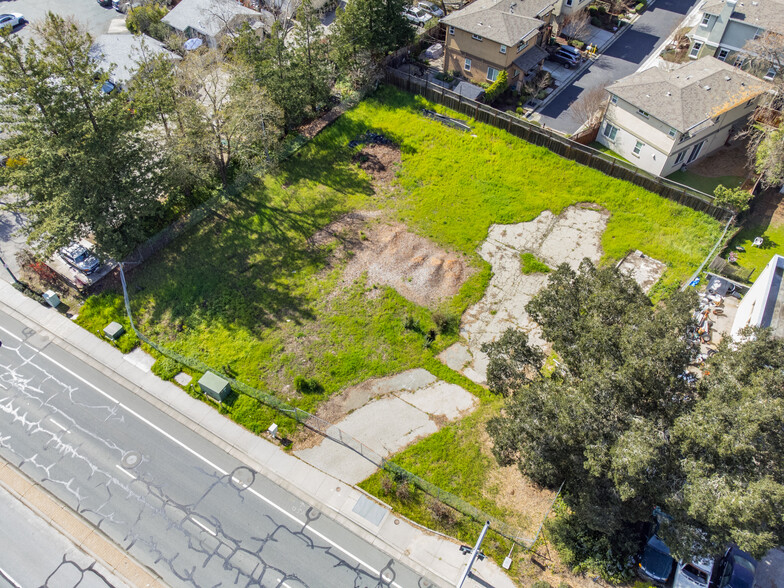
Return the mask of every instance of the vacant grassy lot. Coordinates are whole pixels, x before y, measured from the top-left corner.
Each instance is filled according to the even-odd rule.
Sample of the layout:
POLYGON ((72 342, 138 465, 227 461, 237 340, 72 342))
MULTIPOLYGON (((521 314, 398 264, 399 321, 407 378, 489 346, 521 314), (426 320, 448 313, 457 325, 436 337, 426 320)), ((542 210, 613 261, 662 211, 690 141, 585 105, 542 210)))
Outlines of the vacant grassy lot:
MULTIPOLYGON (((547 208, 557 213, 572 203, 587 201, 605 206, 612 215, 602 241, 606 261, 617 260, 634 248, 669 264, 665 281, 676 282, 687 277, 718 237, 719 225, 715 220, 626 183, 565 160, 496 129, 477 124, 471 134, 459 132, 422 117, 418 110, 429 105, 419 98, 385 88, 350 111, 284 164, 277 174, 270 176, 136 270, 129 281, 132 305, 141 329, 153 338, 183 354, 193 356, 253 386, 282 395, 303 408, 312 410, 322 399, 348 384, 422 365, 433 365, 433 355, 458 338, 455 334, 440 334, 430 348, 425 345, 427 331, 434 326, 430 310, 414 305, 392 290, 359 281, 347 285, 340 282, 341 269, 352 254, 350 248, 337 243, 316 247, 310 239, 316 231, 347 212, 358 209, 382 211, 382 219, 404 222, 409 229, 465 256, 479 270, 443 308, 457 315, 481 296, 489 278, 489 267, 474 253, 491 224, 530 221, 547 208), (399 144, 403 160, 392 189, 380 188, 353 162, 348 142, 368 130, 382 133, 399 144), (293 390, 292 382, 298 375, 316 379, 325 387, 322 394, 302 395, 293 390), (403 329, 407 315, 419 321, 418 329, 403 329)), ((265 429, 274 415, 241 396, 223 405, 232 417, 255 432, 265 429)), ((122 314, 118 294, 97 298, 81 310, 80 323, 93 329, 122 314)))

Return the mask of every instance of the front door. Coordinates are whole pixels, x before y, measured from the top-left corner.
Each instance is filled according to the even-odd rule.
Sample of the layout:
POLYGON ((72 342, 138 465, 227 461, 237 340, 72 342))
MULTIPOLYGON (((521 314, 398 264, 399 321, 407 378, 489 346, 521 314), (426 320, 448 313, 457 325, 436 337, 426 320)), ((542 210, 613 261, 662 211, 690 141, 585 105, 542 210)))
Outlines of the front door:
POLYGON ((705 141, 702 141, 693 146, 691 151, 687 160, 687 163, 690 163, 697 159, 700 153, 702 147, 705 141))

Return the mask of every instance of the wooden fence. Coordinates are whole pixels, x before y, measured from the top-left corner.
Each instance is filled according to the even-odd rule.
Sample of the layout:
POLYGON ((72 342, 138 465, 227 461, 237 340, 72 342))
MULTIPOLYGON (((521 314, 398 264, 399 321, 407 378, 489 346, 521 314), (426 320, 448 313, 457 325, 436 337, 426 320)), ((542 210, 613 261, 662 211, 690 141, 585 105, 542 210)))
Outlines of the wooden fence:
POLYGON ((385 83, 424 97, 429 101, 440 104, 476 120, 507 131, 511 134, 535 145, 544 147, 561 156, 619 179, 625 180, 657 194, 698 211, 708 214, 719 220, 727 220, 731 215, 730 211, 712 204, 713 197, 692 188, 646 172, 629 163, 573 141, 518 117, 465 97, 443 87, 387 67, 385 74, 385 83))

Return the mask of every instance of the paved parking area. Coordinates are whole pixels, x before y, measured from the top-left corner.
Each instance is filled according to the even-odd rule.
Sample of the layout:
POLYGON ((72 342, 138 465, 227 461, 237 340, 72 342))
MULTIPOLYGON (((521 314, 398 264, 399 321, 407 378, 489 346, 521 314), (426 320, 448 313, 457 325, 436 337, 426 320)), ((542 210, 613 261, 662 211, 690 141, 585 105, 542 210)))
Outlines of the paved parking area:
POLYGON ((574 134, 584 121, 572 113, 570 106, 584 91, 597 87, 606 87, 615 81, 635 72, 648 57, 659 50, 661 45, 678 27, 685 17, 698 2, 698 0, 656 0, 644 14, 625 32, 588 68, 567 88, 540 112, 540 122, 561 132, 574 134))

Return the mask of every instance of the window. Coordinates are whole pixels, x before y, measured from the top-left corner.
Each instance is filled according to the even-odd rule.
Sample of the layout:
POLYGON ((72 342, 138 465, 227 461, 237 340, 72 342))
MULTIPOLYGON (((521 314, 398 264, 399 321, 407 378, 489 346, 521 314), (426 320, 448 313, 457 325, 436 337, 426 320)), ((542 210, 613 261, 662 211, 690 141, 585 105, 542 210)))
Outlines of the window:
POLYGON ((617 104, 618 100, 618 98, 616 95, 612 95, 610 101, 613 104, 617 104))
POLYGON ((700 27, 707 27, 710 21, 710 15, 708 14, 704 14, 700 27))
POLYGON ((637 140, 635 146, 633 150, 634 155, 639 157, 641 150, 644 145, 641 141, 637 140))
POLYGON ((637 113, 646 118, 649 118, 650 114, 645 111, 641 109, 638 109, 637 113))
POLYGON ((745 62, 745 58, 741 55, 737 55, 734 62, 734 67, 742 68, 745 62))
POLYGON ((450 25, 449 28, 449 33, 450 35, 454 35, 455 34, 455 30, 454 26, 450 25))
POLYGON ((492 82, 495 82, 499 74, 499 70, 496 69, 491 67, 488 67, 487 75, 487 79, 492 82))
POLYGON ((515 68, 513 74, 513 78, 514 78, 518 77, 519 73, 520 73, 518 69, 515 68))
POLYGON ((518 43, 517 48, 517 53, 518 53, 524 49, 527 46, 528 42, 529 41, 522 40, 518 43))
POLYGON ((676 129, 670 127, 668 135, 671 137, 675 137, 677 133, 676 129))
POLYGON ((572 0, 566 0, 566 6, 572 6, 572 0))
POLYGON ((720 49, 717 55, 717 59, 722 60, 720 61, 725 61, 729 53, 729 49, 720 49))
POLYGON ((615 141, 618 132, 618 128, 607 122, 604 129, 603 133, 606 138, 611 141, 615 141))
POLYGON ((764 79, 769 81, 774 79, 776 75, 777 71, 775 67, 770 67, 766 74, 765 73, 764 79))
POLYGON ((699 41, 695 41, 689 54, 690 58, 697 58, 701 49, 703 45, 703 43, 699 41))
POLYGON ((506 54, 507 52, 507 47, 504 45, 500 45, 500 53, 502 54, 506 54))
POLYGON ((682 163, 686 153, 685 149, 679 152, 678 151, 676 158, 674 162, 674 165, 678 165, 678 164, 682 163))
POLYGON ((483 39, 483 37, 479 35, 475 34, 472 34, 472 39, 476 40, 481 42, 483 39))
POLYGON ((471 71, 471 63, 472 63, 471 59, 466 58, 465 61, 464 67, 465 71, 471 71))

